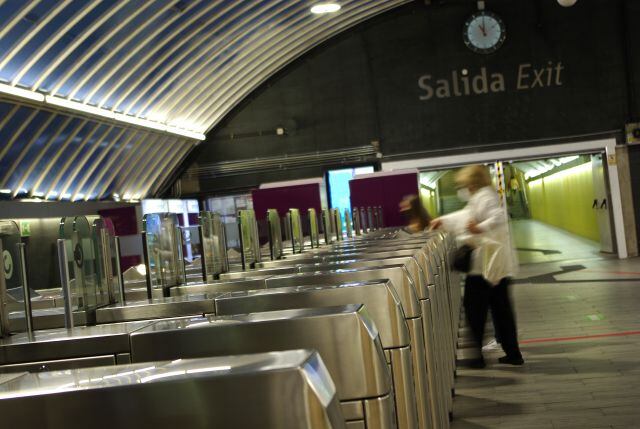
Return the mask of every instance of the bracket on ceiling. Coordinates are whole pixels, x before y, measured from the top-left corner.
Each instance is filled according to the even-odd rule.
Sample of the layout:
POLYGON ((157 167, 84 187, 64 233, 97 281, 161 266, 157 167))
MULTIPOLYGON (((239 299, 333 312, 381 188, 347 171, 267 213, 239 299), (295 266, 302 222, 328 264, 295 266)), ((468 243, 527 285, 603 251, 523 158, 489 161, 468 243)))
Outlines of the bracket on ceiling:
POLYGON ((477 3, 478 10, 484 10, 485 8, 485 1, 483 0, 478 0, 477 3))

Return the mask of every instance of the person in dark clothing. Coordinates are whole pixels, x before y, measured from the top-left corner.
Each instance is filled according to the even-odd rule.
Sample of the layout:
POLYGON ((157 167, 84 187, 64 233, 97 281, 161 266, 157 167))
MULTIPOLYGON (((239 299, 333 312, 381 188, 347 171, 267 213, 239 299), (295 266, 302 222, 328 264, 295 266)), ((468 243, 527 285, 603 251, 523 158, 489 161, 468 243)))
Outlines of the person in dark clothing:
POLYGON ((470 268, 465 281, 464 306, 467 320, 480 355, 470 366, 477 368, 482 368, 486 365, 481 352, 486 320, 490 308, 496 331, 496 338, 506 354, 498 360, 502 364, 522 365, 524 361, 518 345, 515 317, 509 294, 509 287, 517 265, 515 254, 508 233, 508 220, 497 193, 492 186, 491 178, 485 166, 475 165, 461 169, 456 176, 459 198, 468 202, 463 209, 433 220, 431 224, 431 228, 443 228, 456 234, 460 244, 472 247, 470 268))

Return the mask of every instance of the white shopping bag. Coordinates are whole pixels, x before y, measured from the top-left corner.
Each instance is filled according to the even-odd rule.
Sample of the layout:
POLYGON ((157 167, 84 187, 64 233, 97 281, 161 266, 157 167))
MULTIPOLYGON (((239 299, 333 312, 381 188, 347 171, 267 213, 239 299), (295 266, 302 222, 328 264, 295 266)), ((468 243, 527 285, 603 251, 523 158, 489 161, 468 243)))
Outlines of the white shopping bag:
POLYGON ((498 285, 502 279, 511 275, 510 246, 505 244, 486 234, 482 240, 482 244, 478 250, 481 252, 482 270, 482 276, 492 285, 498 285))

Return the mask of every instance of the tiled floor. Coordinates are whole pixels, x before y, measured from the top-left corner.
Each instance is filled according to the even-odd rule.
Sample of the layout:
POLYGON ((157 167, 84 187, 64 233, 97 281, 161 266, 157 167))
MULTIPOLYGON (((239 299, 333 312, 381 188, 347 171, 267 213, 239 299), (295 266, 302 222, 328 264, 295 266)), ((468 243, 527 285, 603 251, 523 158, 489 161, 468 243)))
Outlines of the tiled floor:
POLYGON ((458 369, 453 429, 482 428, 640 428, 640 321, 640 259, 620 261, 586 259, 524 266, 513 289, 522 349, 526 362, 523 367, 499 365, 495 360, 503 354, 498 350, 484 352, 489 366, 482 370, 458 369), (555 275, 564 266, 574 266, 563 274, 555 275), (595 336, 599 337, 572 339, 567 337, 595 336))
POLYGON ((583 238, 547 224, 533 220, 517 220, 511 222, 511 229, 518 252, 519 261, 524 264, 578 259, 597 258, 601 257, 599 243, 583 238))

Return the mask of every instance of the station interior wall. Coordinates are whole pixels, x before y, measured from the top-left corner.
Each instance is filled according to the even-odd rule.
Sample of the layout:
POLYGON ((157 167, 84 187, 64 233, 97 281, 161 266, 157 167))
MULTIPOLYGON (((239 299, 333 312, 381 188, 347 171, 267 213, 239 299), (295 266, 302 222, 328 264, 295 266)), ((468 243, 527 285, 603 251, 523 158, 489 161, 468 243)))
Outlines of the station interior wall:
POLYGON ((600 241, 599 229, 595 212, 591 206, 595 197, 593 182, 593 175, 591 163, 587 163, 542 178, 529 181, 525 187, 527 194, 531 218, 549 224, 594 241, 600 241))

